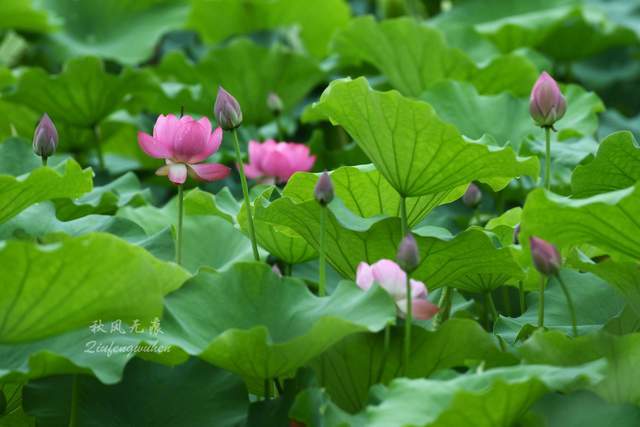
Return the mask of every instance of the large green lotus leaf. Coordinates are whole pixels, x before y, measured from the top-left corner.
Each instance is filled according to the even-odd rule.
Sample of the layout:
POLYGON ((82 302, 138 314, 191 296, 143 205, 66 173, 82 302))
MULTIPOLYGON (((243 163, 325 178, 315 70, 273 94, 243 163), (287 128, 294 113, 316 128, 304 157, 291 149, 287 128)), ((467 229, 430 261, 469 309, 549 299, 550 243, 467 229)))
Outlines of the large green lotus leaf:
POLYGON ((92 174, 90 169, 83 170, 74 160, 70 159, 54 168, 44 167, 36 169, 29 174, 16 178, 9 175, 0 175, 0 224, 11 218, 34 203, 59 198, 76 198, 91 190, 93 185, 92 174))
POLYGON ((39 118, 35 112, 29 108, 17 103, 7 101, 0 98, 0 140, 16 135, 24 137, 31 137, 33 133, 36 124, 39 118))
MULTIPOLYGON (((39 156, 34 155, 31 141, 18 137, 11 137, 0 144, 0 174, 18 176, 26 174, 42 166, 42 160, 39 156)), ((69 158, 68 154, 55 154, 48 158, 48 166, 53 167, 69 158)))
POLYGON ((518 158, 511 148, 500 148, 466 141, 454 127, 442 121, 431 106, 427 103, 404 97, 395 91, 379 92, 371 89, 366 79, 346 80, 333 81, 314 106, 315 110, 328 118, 335 125, 342 125, 372 161, 376 168, 402 196, 408 197, 435 194, 454 189, 475 180, 507 179, 522 175, 538 176, 539 163, 536 158, 518 158))
POLYGON ((609 259, 603 260, 597 263, 594 262, 583 254, 579 254, 571 263, 582 270, 590 272, 596 275, 618 290, 624 297, 626 302, 640 315, 640 264, 636 262, 619 262, 609 259))
MULTIPOLYGON (((26 69, 18 78, 14 92, 6 97, 11 101, 22 104, 39 113, 47 113, 58 126, 65 124, 80 128, 92 128, 113 112, 122 106, 126 98, 138 91, 148 90, 147 74, 127 69, 118 75, 107 73, 101 60, 94 57, 79 57, 69 60, 60 74, 51 75, 40 68, 26 69)), ((60 143, 71 143, 62 139, 60 143)))
MULTIPOLYGON (((602 329, 608 320, 619 314, 624 309, 624 299, 604 281, 590 273, 581 273, 563 268, 561 275, 569 290, 573 303, 576 308, 576 321, 579 336, 602 329)), ((557 330, 567 334, 572 334, 572 324, 566 298, 557 280, 552 278, 551 283, 547 283, 544 295, 544 327, 548 329, 557 330)), ((526 298, 527 311, 519 317, 515 318, 500 316, 495 325, 494 332, 509 342, 514 342, 524 334, 533 326, 537 326, 538 320, 539 293, 531 291, 526 298)))
POLYGON ((557 60, 570 61, 587 57, 604 50, 611 46, 636 43, 637 37, 633 31, 615 24, 604 12, 592 7, 585 6, 581 0, 544 0, 533 2, 526 0, 513 0, 506 2, 499 0, 491 0, 480 2, 466 1, 438 17, 436 25, 446 33, 450 28, 464 26, 471 28, 483 35, 504 52, 508 52, 521 47, 533 47, 557 60))
POLYGON ((375 386, 371 392, 374 402, 357 414, 351 415, 344 412, 320 393, 319 389, 310 389, 299 396, 291 412, 293 418, 304 421, 306 425, 369 427, 406 426, 453 427, 471 425, 479 427, 514 426, 531 405, 549 391, 568 391, 583 388, 600 380, 605 366, 603 362, 599 361, 576 367, 562 368, 544 365, 517 366, 493 369, 471 375, 462 375, 456 378, 447 380, 413 379, 396 379, 388 386, 375 386))
POLYGON ((268 108, 266 100, 270 92, 278 93, 283 102, 285 110, 290 110, 307 95, 312 88, 324 79, 325 75, 316 60, 291 51, 281 46, 275 45, 269 48, 257 44, 247 39, 239 39, 227 45, 213 49, 196 64, 190 63, 183 54, 177 53, 167 55, 158 67, 156 71, 163 80, 172 82, 176 81, 193 85, 201 85, 202 89, 192 103, 186 105, 188 111, 192 111, 210 116, 219 85, 236 97, 241 106, 245 123, 263 124, 272 120, 273 115, 268 108))
MULTIPOLYGON (((415 279, 425 280, 430 289, 445 286, 452 286, 475 292, 484 292, 504 284, 511 279, 521 277, 522 273, 509 248, 495 247, 490 235, 479 229, 470 229, 454 237, 438 234, 435 238, 426 231, 416 230, 422 260, 414 274, 415 279)), ((360 262, 372 263, 381 259, 395 259, 397 248, 402 236, 399 219, 380 216, 369 218, 358 217, 345 208, 338 198, 330 204, 327 214, 327 260, 335 270, 344 277, 354 279, 357 266, 360 262)), ((291 228, 305 239, 310 245, 319 251, 320 217, 322 207, 314 200, 297 203, 286 196, 266 206, 256 205, 255 215, 258 220, 291 228)))
MULTIPOLYGON (((88 376, 77 376, 77 390, 78 396, 77 419, 78 425, 119 427, 132 426, 167 426, 176 423, 185 427, 219 426, 226 427, 244 425, 249 403, 246 388, 239 377, 195 359, 174 368, 134 359, 127 366, 121 383, 107 386, 88 376)), ((39 427, 67 425, 70 411, 73 376, 58 376, 31 382, 23 388, 23 404, 27 413, 37 418, 39 427)))
POLYGON ((0 281, 3 285, 0 303, 0 342, 13 343, 39 339, 87 325, 97 319, 147 320, 159 316, 162 311, 162 299, 165 294, 178 288, 188 276, 186 272, 177 266, 159 261, 143 249, 108 234, 92 233, 81 237, 71 238, 55 244, 41 246, 28 242, 7 240, 1 249, 0 281))
MULTIPOLYGON (((539 128, 535 126, 530 116, 528 99, 515 97, 508 93, 502 93, 498 95, 480 95, 472 85, 462 82, 448 81, 437 84, 421 95, 421 98, 431 104, 442 119, 456 126, 462 134, 472 139, 478 139, 484 134, 490 134, 503 146, 509 141, 513 147, 519 147, 526 136, 539 136, 539 128)), ((592 135, 596 131, 598 124, 597 113, 605 110, 602 102, 594 93, 588 92, 577 86, 571 85, 564 90, 568 107, 566 115, 554 125, 559 131, 558 138, 562 140, 570 136, 592 135)))
POLYGON ((14 29, 32 32, 47 32, 53 29, 52 24, 45 10, 37 6, 37 3, 32 0, 3 0, 0 6, 0 29, 14 29))
POLYGON ((395 319, 396 308, 388 294, 380 288, 364 293, 352 283, 344 283, 329 297, 318 298, 311 293, 301 281, 287 277, 281 278, 274 274, 268 265, 256 263, 236 263, 228 271, 220 273, 202 270, 179 290, 165 298, 162 342, 180 347, 189 354, 196 355, 209 362, 241 375, 246 379, 267 379, 290 375, 297 369, 348 335, 358 332, 381 330, 385 325, 395 319))
POLYGON ((323 57, 327 54, 329 42, 336 30, 345 26, 349 19, 350 12, 347 3, 343 0, 324 0, 320 2, 301 2, 297 0, 244 0, 240 2, 236 0, 194 0, 189 18, 189 25, 198 31, 207 42, 220 42, 232 35, 253 33, 263 30, 272 30, 282 28, 294 28, 295 37, 299 37, 308 51, 315 56, 323 57))
POLYGON ((482 68, 478 67, 467 55, 458 49, 448 47, 441 32, 412 19, 402 18, 376 22, 372 16, 353 19, 345 30, 338 33, 335 39, 334 49, 340 56, 344 62, 353 63, 365 62, 372 65, 388 78, 392 86, 407 96, 418 96, 436 82, 448 79, 469 81, 475 85, 481 93, 499 93, 506 90, 521 95, 527 94, 535 81, 537 72, 535 66, 523 56, 511 55, 494 59, 482 68))
POLYGON ((640 223, 637 219, 640 215, 640 183, 636 186, 583 199, 572 200, 538 189, 528 195, 522 215, 521 241, 526 244, 528 237, 532 235, 540 237, 562 247, 590 244, 599 248, 612 255, 618 255, 636 260, 640 259, 640 223))
POLYGON ((571 179, 573 197, 587 197, 611 191, 619 190, 636 184, 640 179, 640 149, 631 132, 624 131, 611 134, 601 142, 596 156, 593 160, 576 168, 571 179))
POLYGON ((133 172, 129 172, 103 186, 96 187, 90 192, 76 200, 64 199, 58 199, 55 201, 56 209, 56 216, 61 220, 66 221, 92 214, 112 214, 116 212, 118 208, 129 205, 134 207, 147 204, 150 200, 151 196, 150 191, 141 189, 140 181, 133 172))
POLYGON ((557 332, 549 332, 543 333, 537 332, 518 349, 526 363, 542 363, 565 366, 573 366, 603 357, 607 358, 609 365, 604 379, 593 387, 594 391, 609 401, 616 403, 628 402, 636 405, 640 404, 640 388, 638 384, 640 377, 636 368, 636 362, 640 356, 640 334, 636 333, 620 336, 603 333, 585 336, 574 339, 557 332))
MULTIPOLYGON (((384 334, 359 334, 348 337, 314 360, 311 364, 321 385, 325 388, 337 405, 350 412, 356 412, 366 405, 369 387, 378 383, 386 384, 402 374, 403 328, 392 328, 389 354, 384 358, 384 334)), ((436 331, 428 331, 423 328, 415 326, 412 330, 412 346, 409 370, 404 376, 411 378, 422 378, 427 377, 439 370, 466 366, 473 367, 481 363, 488 367, 512 363, 512 358, 499 350, 497 340, 489 334, 475 321, 464 319, 450 319, 436 331)))
POLYGON ((187 2, 180 0, 102 0, 98 2, 78 2, 74 0, 39 0, 43 8, 63 22, 59 30, 50 36, 56 54, 63 59, 68 59, 82 55, 94 55, 132 65, 147 59, 151 56, 159 39, 164 33, 184 26, 189 8, 187 2))
MULTIPOLYGON (((338 168, 330 172, 331 179, 334 186, 335 196, 339 198, 347 209, 364 218, 368 218, 380 215, 400 217, 400 196, 393 188, 372 165, 354 167, 348 166, 338 168)), ((438 193, 406 199, 407 219, 410 226, 416 225, 430 212, 439 205, 449 203, 461 197, 466 189, 466 185, 455 189, 438 193)), ((296 173, 289 180, 284 190, 283 194, 297 203, 314 200, 314 188, 318 178, 318 174, 306 173, 296 173)))

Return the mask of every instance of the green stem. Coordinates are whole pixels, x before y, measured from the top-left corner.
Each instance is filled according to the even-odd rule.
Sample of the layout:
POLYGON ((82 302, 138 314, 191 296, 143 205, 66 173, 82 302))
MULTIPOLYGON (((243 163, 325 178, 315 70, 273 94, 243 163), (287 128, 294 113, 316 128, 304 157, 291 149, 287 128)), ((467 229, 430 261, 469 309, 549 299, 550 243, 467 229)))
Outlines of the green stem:
POLYGON ((542 274, 540 280, 539 296, 538 319, 538 327, 541 328, 544 326, 544 299, 545 281, 546 277, 542 274))
POLYGON ((98 125, 94 125, 93 128, 95 138, 96 150, 97 155, 99 163, 99 166, 102 171, 106 171, 104 156, 102 148, 100 130, 98 125))
POLYGON ((276 123, 278 139, 280 141, 285 141, 286 137, 286 134, 284 126, 282 124, 280 115, 277 115, 275 119, 276 123))
POLYGON ((383 352, 379 370, 377 380, 376 382, 379 383, 382 379, 382 377, 387 360, 389 354, 390 344, 391 324, 387 323, 385 327, 384 333, 384 337, 383 352))
POLYGON ((410 231, 409 229, 406 211, 406 198, 403 196, 401 196, 400 203, 400 210, 401 226, 402 236, 406 236, 410 231))
POLYGON ((47 166, 48 158, 47 156, 43 156, 42 159, 42 164, 45 168, 47 166))
POLYGON ((236 159, 238 166, 243 194, 245 204, 247 211, 247 217, 254 258, 256 261, 260 261, 257 245, 251 205, 248 188, 247 180, 244 172, 244 168, 236 128, 233 131, 234 138, 236 159))
POLYGON ((325 296, 326 294, 326 237, 326 209, 327 209, 324 205, 321 209, 320 218, 320 241, 319 264, 319 296, 325 296))
POLYGON ((72 386, 71 402, 69 422, 69 427, 77 427, 77 420, 78 398, 78 379, 77 375, 73 375, 72 386))
POLYGON ((551 163, 551 127, 545 127, 545 138, 546 146, 545 166, 544 185, 545 189, 550 190, 551 163))
POLYGON ((519 292, 519 300, 520 310, 521 314, 525 313, 526 309, 525 296, 524 286, 522 281, 521 280, 518 282, 519 292))
POLYGON ((572 328, 573 336, 576 337, 578 336, 577 325, 576 314, 574 305, 569 290, 564 281, 561 277, 559 273, 555 277, 557 278, 561 286, 566 299, 571 318, 572 324, 572 328))
POLYGON ((438 304, 439 308, 439 311, 434 320, 433 325, 434 330, 438 328, 444 321, 448 320, 450 313, 451 308, 452 288, 447 286, 443 288, 441 296, 438 304))
POLYGON ((502 294, 505 313, 507 316, 511 317, 513 314, 510 296, 510 291, 509 287, 505 286, 502 286, 502 294))
POLYGON ((492 294, 490 291, 485 293, 485 296, 490 313, 494 322, 498 319, 498 314, 493 298, 492 294))
POLYGON ((411 347, 411 338, 412 316, 412 302, 411 293, 410 274, 406 273, 406 307, 405 330, 404 344, 403 365, 405 377, 408 373, 409 365, 409 358, 411 347))
POLYGON ((184 199, 183 185, 181 183, 178 187, 178 222, 176 232, 176 262, 178 265, 182 265, 182 258, 183 236, 183 219, 184 209, 183 205, 184 199))

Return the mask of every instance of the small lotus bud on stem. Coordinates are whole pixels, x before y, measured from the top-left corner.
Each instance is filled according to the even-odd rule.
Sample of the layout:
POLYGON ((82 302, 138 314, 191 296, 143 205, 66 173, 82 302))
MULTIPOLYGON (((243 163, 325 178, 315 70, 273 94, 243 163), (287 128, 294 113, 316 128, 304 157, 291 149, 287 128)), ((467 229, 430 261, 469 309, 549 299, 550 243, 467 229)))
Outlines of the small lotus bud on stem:
POLYGON ((564 116, 567 106, 566 101, 561 92, 555 80, 548 74, 548 73, 543 72, 533 86, 530 97, 530 104, 529 108, 531 117, 541 127, 553 129, 553 125, 564 116))
POLYGON ((419 266, 419 252, 416 240, 412 234, 407 234, 400 244, 398 250, 396 258, 399 266, 407 273, 411 273, 419 266))
POLYGON ((317 202, 324 207, 332 201, 334 197, 334 190, 332 182, 329 174, 325 171, 319 178, 315 186, 314 191, 314 196, 317 202))
POLYGON ((34 153, 42 158, 45 165, 48 157, 55 153, 58 143, 58 134, 54 124, 47 114, 45 113, 39 122, 35 130, 33 140, 33 149, 34 153))
POLYGON ((534 265, 537 270, 542 274, 548 277, 557 275, 561 266, 561 256, 557 249, 553 244, 549 243, 542 239, 532 236, 530 239, 531 252, 534 265))
POLYGON ((215 102, 214 113, 219 126, 224 130, 233 130, 237 128, 241 125, 243 118, 241 108, 237 100, 229 93, 221 87, 219 87, 218 94, 215 102))
POLYGON ((279 96, 274 92, 269 92, 267 99, 267 106, 274 116, 279 116, 283 112, 284 108, 283 102, 279 96))
POLYGON ((480 202, 482 198, 482 193, 479 187, 475 183, 471 183, 468 187, 464 194, 462 198, 464 205, 470 208, 476 208, 480 202))

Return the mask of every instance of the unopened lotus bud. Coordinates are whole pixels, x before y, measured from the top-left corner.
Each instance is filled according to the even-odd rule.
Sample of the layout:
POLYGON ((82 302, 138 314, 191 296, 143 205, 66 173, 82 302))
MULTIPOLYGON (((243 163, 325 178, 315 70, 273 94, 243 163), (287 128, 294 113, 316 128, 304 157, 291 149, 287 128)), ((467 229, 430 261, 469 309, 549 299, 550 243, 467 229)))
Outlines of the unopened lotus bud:
POLYGON ((567 107, 565 99, 560 90, 555 80, 547 73, 543 72, 538 79, 532 89, 530 97, 530 115, 537 124, 542 127, 551 127, 564 116, 567 107))
POLYGON ((519 222, 515 227, 513 233, 513 243, 515 244, 519 244, 520 225, 519 222))
POLYGON ((284 108, 283 103, 280 97, 274 92, 270 92, 267 98, 267 105, 269 109, 275 116, 279 116, 282 112, 284 108))
POLYGON ((42 117, 35 130, 33 140, 33 150, 35 154, 46 159, 55 153, 58 143, 58 134, 54 124, 46 113, 42 117))
POLYGON ((545 241, 545 240, 535 237, 530 237, 530 242, 532 258, 535 268, 541 273, 546 276, 556 275, 558 273, 561 266, 561 258, 560 254, 554 245, 545 241))
POLYGON ((317 202, 324 206, 328 205, 332 201, 334 197, 334 190, 332 182, 329 174, 325 171, 319 178, 315 186, 314 191, 314 196, 317 202))
POLYGON ((416 240, 410 232, 401 242, 399 246, 396 258, 399 266, 405 271, 409 273, 413 272, 419 264, 419 252, 416 240))
POLYGON ((221 87, 219 88, 214 108, 214 112, 218 125, 224 130, 232 130, 237 128, 241 125, 243 118, 241 108, 237 100, 230 94, 221 87))
POLYGON ((471 183, 468 187, 464 194, 462 198, 463 202, 467 207, 471 208, 475 208, 480 202, 482 198, 482 193, 479 187, 475 183, 471 183))

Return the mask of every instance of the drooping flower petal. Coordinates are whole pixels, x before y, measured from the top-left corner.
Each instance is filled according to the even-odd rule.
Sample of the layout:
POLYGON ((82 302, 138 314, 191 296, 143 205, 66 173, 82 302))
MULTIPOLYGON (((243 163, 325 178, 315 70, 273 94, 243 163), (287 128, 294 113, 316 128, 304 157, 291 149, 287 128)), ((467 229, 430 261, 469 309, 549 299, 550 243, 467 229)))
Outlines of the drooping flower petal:
POLYGON ((170 163, 161 167, 156 171, 156 175, 164 176, 168 176, 170 181, 176 184, 182 184, 186 181, 187 173, 187 166, 182 163, 170 163))
POLYGON ((439 310, 438 306, 425 299, 417 298, 412 299, 412 314, 413 318, 421 320, 426 320, 430 319, 437 314, 439 310))
POLYGON ((200 164, 189 164, 188 167, 192 171, 196 178, 206 181, 213 181, 223 179, 228 176, 230 172, 229 168, 221 164, 215 163, 202 163, 200 164))
POLYGON ((152 137, 152 136, 142 132, 138 132, 138 141, 139 145, 144 152, 151 157, 158 158, 162 159, 171 158, 173 153, 171 145, 161 142, 152 137))

